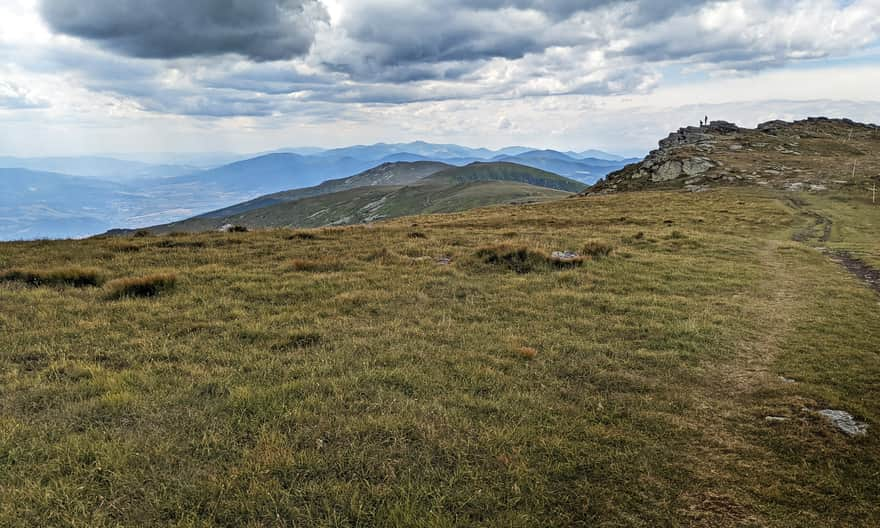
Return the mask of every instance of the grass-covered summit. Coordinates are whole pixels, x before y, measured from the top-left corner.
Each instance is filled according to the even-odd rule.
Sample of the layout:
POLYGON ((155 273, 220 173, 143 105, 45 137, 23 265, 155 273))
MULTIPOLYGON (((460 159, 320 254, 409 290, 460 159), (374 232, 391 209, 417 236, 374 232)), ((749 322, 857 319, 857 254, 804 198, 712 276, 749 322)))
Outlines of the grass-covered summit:
POLYGON ((457 183, 488 181, 499 181, 518 182, 572 193, 582 191, 588 186, 580 182, 539 169, 508 162, 476 162, 463 167, 451 168, 436 174, 431 179, 431 183, 439 183, 445 181, 457 183))
POLYGON ((150 232, 159 233, 215 230, 224 225, 238 225, 251 228, 294 227, 315 227, 364 223, 410 215, 454 212, 494 205, 536 202, 561 199, 587 188, 582 183, 538 169, 505 162, 475 163, 462 167, 427 162, 401 163, 383 165, 349 178, 329 181, 315 187, 278 193, 180 222, 151 228, 150 232))

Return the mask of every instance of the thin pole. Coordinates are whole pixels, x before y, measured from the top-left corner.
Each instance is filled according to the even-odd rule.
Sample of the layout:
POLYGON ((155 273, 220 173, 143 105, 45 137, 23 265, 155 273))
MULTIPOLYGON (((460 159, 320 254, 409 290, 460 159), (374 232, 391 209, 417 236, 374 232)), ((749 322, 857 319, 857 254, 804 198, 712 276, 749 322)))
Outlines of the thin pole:
POLYGON ((853 165, 852 177, 853 181, 855 179, 856 169, 856 162, 854 162, 853 165))

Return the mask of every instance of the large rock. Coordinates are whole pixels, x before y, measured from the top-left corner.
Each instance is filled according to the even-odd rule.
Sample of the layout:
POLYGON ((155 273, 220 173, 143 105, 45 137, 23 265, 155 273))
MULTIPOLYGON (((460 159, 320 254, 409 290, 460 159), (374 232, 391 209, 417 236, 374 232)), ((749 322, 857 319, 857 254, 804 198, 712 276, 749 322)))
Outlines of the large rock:
POLYGON ((682 176, 683 172, 683 166, 681 162, 677 161, 668 161, 655 170, 651 178, 652 182, 663 182, 676 179, 682 176))
POLYGON ((712 136, 705 133, 706 129, 697 127, 686 127, 678 130, 659 142, 660 150, 668 150, 680 146, 698 144, 702 142, 712 141, 712 136))
POLYGON ((708 159, 704 158, 691 158, 683 161, 682 166, 683 172, 688 176, 696 176, 701 175, 707 172, 711 169, 715 167, 714 163, 708 159))
POLYGON ((729 122, 718 120, 720 121, 713 121, 703 129, 708 133, 713 134, 729 134, 736 133, 740 131, 740 127, 735 124, 729 122))

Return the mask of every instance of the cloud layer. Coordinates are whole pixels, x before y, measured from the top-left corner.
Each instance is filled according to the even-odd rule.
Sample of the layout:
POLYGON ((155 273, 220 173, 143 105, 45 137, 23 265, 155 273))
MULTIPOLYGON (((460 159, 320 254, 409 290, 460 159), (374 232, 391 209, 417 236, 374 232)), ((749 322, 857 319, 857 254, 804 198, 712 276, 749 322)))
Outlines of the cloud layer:
POLYGON ((134 0, 41 0, 41 14, 52 31, 90 43, 117 56, 95 55, 74 66, 92 88, 132 98, 148 110, 206 116, 261 115, 290 111, 294 104, 311 101, 345 103, 391 104, 458 99, 496 99, 579 94, 602 96, 645 93, 659 83, 670 67, 709 74, 749 72, 819 58, 842 56, 876 43, 880 32, 880 2, 876 0, 719 0, 682 3, 669 0, 325 0, 161 0, 146 3, 134 0), (125 75, 125 71, 152 69, 149 79, 125 75), (138 65, 124 67, 118 56, 138 65))
MULTIPOLYGON (((53 120, 138 119, 170 119, 244 123, 261 131, 295 122, 306 128, 322 123, 371 123, 379 133, 390 119, 394 130, 426 130, 404 120, 443 122, 446 130, 462 132, 482 122, 498 133, 511 135, 538 128, 521 117, 526 113, 539 120, 542 111, 564 121, 564 115, 611 115, 608 106, 663 101, 678 90, 720 105, 745 92, 753 102, 763 95, 739 82, 740 92, 713 92, 718 80, 767 79, 766 73, 783 72, 784 79, 803 69, 830 68, 846 72, 848 62, 863 66, 877 56, 880 39, 880 0, 445 0, 7 0, 0 7, 0 108, 4 116, 51 111, 53 120)), ((804 88, 772 78, 773 97, 803 100, 827 96, 835 76, 816 76, 820 83, 804 88)), ((666 108, 679 108, 688 101, 672 100, 666 108)), ((583 130, 560 124, 554 130, 583 130)))

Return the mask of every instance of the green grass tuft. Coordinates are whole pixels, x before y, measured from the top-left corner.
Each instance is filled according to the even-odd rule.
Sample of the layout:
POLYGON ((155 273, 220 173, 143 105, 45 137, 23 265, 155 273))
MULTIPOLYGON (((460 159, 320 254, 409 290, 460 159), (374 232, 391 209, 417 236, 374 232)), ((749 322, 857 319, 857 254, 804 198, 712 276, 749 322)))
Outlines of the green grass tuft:
POLYGON ((287 240, 309 240, 307 241, 316 240, 318 237, 313 231, 298 230, 283 236, 287 240))
MULTIPOLYGON (((582 250, 583 254, 596 258, 601 258, 610 256, 614 250, 614 246, 606 241, 594 239, 586 242, 582 250)), ((641 237, 637 236, 636 238, 640 239, 645 235, 641 233, 641 237)))
POLYGON ((0 281, 13 282, 22 282, 34 286, 70 286, 79 288, 93 286, 100 286, 104 281, 102 272, 98 269, 75 267, 67 267, 63 268, 54 268, 46 270, 20 269, 11 269, 0 273, 0 281))
POLYGON ((106 296, 108 299, 115 300, 126 298, 147 297, 154 297, 175 287, 177 282, 177 275, 170 273, 163 273, 140 277, 117 279, 108 283, 106 287, 107 291, 106 296))
POLYGON ((479 248, 476 253, 476 257, 485 264, 502 267, 520 274, 524 274, 546 268, 552 261, 551 257, 544 252, 520 246, 499 245, 479 248))
POLYGON ((339 271, 343 269, 342 262, 337 259, 330 257, 323 257, 314 259, 302 258, 292 259, 289 263, 289 268, 294 271, 299 272, 328 272, 339 271))

